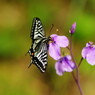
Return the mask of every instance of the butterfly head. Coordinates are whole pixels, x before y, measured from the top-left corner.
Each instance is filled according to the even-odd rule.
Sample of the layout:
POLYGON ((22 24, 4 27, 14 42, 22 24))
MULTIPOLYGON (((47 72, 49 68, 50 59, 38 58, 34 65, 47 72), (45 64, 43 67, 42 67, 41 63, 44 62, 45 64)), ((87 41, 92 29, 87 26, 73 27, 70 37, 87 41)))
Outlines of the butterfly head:
POLYGON ((53 40, 49 35, 48 40, 48 44, 55 42, 53 40))

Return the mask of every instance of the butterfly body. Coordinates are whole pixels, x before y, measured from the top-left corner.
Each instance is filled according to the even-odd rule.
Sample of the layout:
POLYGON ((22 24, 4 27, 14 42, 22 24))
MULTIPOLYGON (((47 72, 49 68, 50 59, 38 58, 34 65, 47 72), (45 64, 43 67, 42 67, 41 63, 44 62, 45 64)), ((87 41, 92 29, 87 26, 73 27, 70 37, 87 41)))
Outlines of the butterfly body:
POLYGON ((47 63, 47 58, 48 46, 49 46, 48 42, 50 41, 50 37, 46 38, 43 28, 42 24, 40 19, 36 17, 36 18, 33 19, 32 27, 32 31, 30 35, 30 37, 32 40, 32 44, 28 52, 29 53, 31 58, 31 62, 29 66, 30 68, 31 64, 35 64, 40 70, 41 72, 45 72, 46 71, 47 63))

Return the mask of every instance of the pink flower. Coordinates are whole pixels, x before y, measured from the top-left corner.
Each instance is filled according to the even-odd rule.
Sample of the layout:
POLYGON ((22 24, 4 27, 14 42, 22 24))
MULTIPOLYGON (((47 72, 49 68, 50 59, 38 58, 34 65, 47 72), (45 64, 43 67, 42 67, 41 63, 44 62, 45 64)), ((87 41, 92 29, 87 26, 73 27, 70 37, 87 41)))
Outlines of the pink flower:
POLYGON ((63 76, 64 72, 72 72, 75 67, 75 63, 71 60, 71 56, 67 55, 69 56, 62 57, 57 61, 55 65, 56 73, 61 76, 62 74, 63 76))
POLYGON ((68 46, 69 45, 69 41, 67 37, 65 36, 59 36, 55 34, 53 34, 50 36, 52 39, 52 40, 50 44, 49 45, 49 55, 56 60, 60 59, 61 55, 60 51, 60 47, 64 47, 64 48, 68 46))
POLYGON ((82 57, 87 60, 88 63, 92 65, 95 65, 95 45, 93 45, 93 42, 90 42, 85 45, 87 46, 82 49, 82 57))

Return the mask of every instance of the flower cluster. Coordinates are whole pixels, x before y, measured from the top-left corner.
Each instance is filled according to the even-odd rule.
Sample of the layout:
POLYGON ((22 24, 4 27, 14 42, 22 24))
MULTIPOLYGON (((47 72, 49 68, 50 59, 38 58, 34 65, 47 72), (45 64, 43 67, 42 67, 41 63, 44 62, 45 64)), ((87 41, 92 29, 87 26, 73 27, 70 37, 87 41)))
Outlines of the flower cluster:
MULTIPOLYGON (((59 75, 63 75, 64 72, 72 72, 75 67, 75 64, 72 60, 70 55, 64 56, 65 57, 61 56, 60 50, 60 46, 61 47, 65 48, 69 46, 69 41, 67 37, 65 36, 59 36, 55 34, 53 34, 50 36, 52 40, 50 44, 49 45, 49 54, 51 57, 57 61, 55 65, 56 73, 59 75)), ((76 24, 77 23, 74 23, 69 31, 72 35, 75 31, 76 25, 76 24)))
POLYGON ((85 60, 91 65, 95 65, 95 42, 90 42, 85 44, 87 45, 83 48, 81 53, 82 57, 79 63, 77 64, 72 51, 72 36, 75 32, 76 26, 76 21, 73 25, 72 23, 72 26, 69 31, 71 39, 70 37, 70 42, 66 36, 59 36, 55 34, 53 34, 49 37, 51 37, 51 43, 49 45, 49 54, 53 59, 57 61, 55 64, 55 69, 57 74, 61 76, 65 73, 63 72, 72 72, 73 79, 74 79, 77 85, 80 92, 80 95, 84 95, 82 89, 80 85, 79 76, 79 67, 82 62, 83 59, 87 59, 85 60), (70 54, 71 55, 62 56, 60 51, 60 47, 65 48, 67 48, 69 50, 70 54))
MULTIPOLYGON (((69 47, 70 50, 69 43, 70 45, 70 43, 67 37, 65 36, 59 36, 55 34, 53 34, 50 36, 51 38, 52 39, 50 44, 49 45, 49 54, 53 59, 57 61, 55 65, 56 73, 59 75, 63 75, 64 72, 72 72, 74 68, 75 69, 76 68, 76 64, 73 60, 72 62, 72 57, 70 55, 62 56, 60 51, 60 47, 64 48, 69 47)), ((95 65, 95 47, 94 42, 90 42, 85 45, 87 46, 82 49, 82 59, 86 59, 89 64, 94 65, 95 65)), ((69 31, 69 32, 71 35, 75 33, 76 25, 76 21, 73 25, 72 23, 72 26, 69 31)))

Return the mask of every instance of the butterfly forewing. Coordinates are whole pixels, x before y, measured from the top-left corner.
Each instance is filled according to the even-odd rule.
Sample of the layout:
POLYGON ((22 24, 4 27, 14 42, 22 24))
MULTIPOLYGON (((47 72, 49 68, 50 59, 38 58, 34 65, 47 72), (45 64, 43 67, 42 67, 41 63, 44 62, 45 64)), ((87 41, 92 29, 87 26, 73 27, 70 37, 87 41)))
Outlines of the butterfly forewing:
POLYGON ((32 31, 30 36, 32 39, 33 40, 40 39, 44 37, 45 37, 45 35, 44 31, 43 26, 40 19, 38 18, 34 18, 33 20, 32 27, 32 31))

